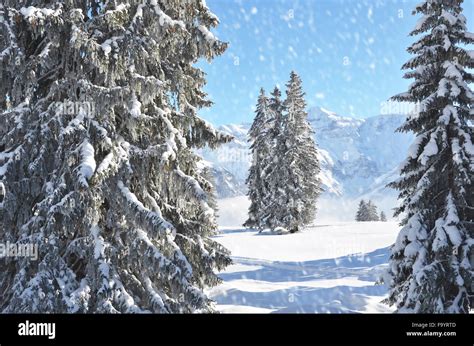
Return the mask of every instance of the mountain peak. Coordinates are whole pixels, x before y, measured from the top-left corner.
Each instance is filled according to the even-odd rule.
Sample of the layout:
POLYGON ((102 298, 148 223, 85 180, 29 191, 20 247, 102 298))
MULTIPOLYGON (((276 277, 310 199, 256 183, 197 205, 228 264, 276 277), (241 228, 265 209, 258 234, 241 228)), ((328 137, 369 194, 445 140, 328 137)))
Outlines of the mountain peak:
MULTIPOLYGON (((321 107, 311 107, 308 112, 308 119, 315 133, 315 140, 319 147, 319 154, 322 167, 321 176, 325 191, 333 196, 344 195, 353 197, 372 192, 375 183, 384 180, 376 186, 383 186, 391 180, 393 170, 405 157, 413 135, 395 132, 405 119, 404 115, 380 115, 364 119, 342 116, 321 107)), ((237 124, 223 125, 219 129, 232 135, 235 139, 230 143, 224 145, 215 151, 210 150, 200 151, 205 159, 213 163, 213 167, 216 172, 220 169, 221 181, 225 181, 227 196, 233 191, 243 191, 251 160, 247 134, 250 124, 237 124)))
POLYGON ((311 107, 308 112, 308 120, 313 123, 321 124, 331 124, 332 126, 347 127, 357 127, 366 121, 365 120, 346 116, 342 116, 336 113, 321 107, 311 107))

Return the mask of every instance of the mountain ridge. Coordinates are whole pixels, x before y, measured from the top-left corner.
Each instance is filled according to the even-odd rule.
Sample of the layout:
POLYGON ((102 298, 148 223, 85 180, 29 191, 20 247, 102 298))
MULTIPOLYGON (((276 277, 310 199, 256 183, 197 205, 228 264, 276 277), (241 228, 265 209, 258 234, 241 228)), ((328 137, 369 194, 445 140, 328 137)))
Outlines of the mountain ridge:
MULTIPOLYGON (((355 198, 369 195, 373 192, 378 194, 383 193, 395 194, 395 192, 382 187, 394 179, 397 174, 397 168, 406 156, 409 146, 413 140, 414 135, 396 132, 407 116, 399 114, 385 114, 362 118, 342 116, 321 107, 314 107, 308 110, 308 119, 315 133, 315 140, 319 149, 319 156, 321 163, 321 172, 320 176, 326 194, 334 197, 346 197, 355 198)), ((245 181, 251 161, 247 132, 251 124, 247 123, 240 124, 230 124, 219 126, 219 130, 234 136, 235 140, 213 151, 209 149, 199 150, 205 160, 211 162, 216 180, 216 190, 220 198, 230 197, 245 194, 245 181)))

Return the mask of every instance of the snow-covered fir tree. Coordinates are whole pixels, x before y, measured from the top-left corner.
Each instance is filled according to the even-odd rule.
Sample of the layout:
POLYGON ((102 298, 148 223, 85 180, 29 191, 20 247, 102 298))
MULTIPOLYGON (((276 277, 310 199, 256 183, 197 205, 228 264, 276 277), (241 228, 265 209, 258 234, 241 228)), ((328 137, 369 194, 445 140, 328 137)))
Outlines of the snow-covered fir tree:
POLYGON ((378 214, 376 205, 370 200, 366 201, 362 199, 359 203, 359 204, 355 219, 359 222, 375 221, 379 221, 379 216, 378 214))
POLYGON ((379 221, 386 222, 387 222, 387 218, 385 212, 383 211, 381 211, 379 219, 381 220, 379 221))
POLYGON ((266 189, 261 217, 262 228, 266 228, 275 229, 281 227, 285 227, 283 220, 287 206, 286 204, 287 200, 285 194, 285 184, 286 170, 284 164, 284 156, 286 152, 286 147, 284 139, 284 122, 283 120, 284 104, 281 98, 281 92, 279 88, 275 87, 269 100, 269 107, 270 115, 268 121, 269 128, 264 139, 269 143, 271 150, 267 159, 265 159, 265 167, 263 167, 262 180, 265 184, 266 189))
POLYGON ((377 206, 370 200, 369 200, 366 205, 367 220, 364 221, 379 221, 379 215, 377 210, 377 206))
POLYGON ((5 190, 1 211, 0 240, 14 244, 31 243, 38 247, 38 261, 25 257, 5 257, 0 260, 0 312, 154 312, 159 313, 213 311, 213 304, 202 291, 204 287, 217 284, 219 280, 214 271, 229 265, 228 251, 209 238, 217 229, 212 200, 212 186, 198 165, 200 159, 191 149, 208 145, 214 147, 230 139, 219 133, 197 115, 198 110, 211 104, 202 89, 205 82, 204 73, 194 66, 199 57, 211 60, 227 47, 209 31, 219 23, 202 0, 56 1, 37 0, 32 7, 16 0, 3 0, 0 9, 0 180, 5 190))
POLYGON ((474 34, 467 32, 466 19, 462 13, 462 0, 426 0, 416 7, 415 12, 422 15, 411 35, 421 36, 407 51, 415 56, 402 66, 407 71, 404 78, 415 79, 407 92, 393 97, 398 101, 407 101, 419 104, 419 112, 407 118, 400 131, 415 133, 416 138, 403 165, 400 178, 390 185, 400 191, 401 204, 395 215, 404 215, 403 226, 391 251, 389 275, 390 292, 388 302, 402 312, 431 313, 469 313, 468 291, 472 289, 474 270, 469 258, 474 250, 474 161, 473 128, 468 125, 474 116, 474 94, 468 85, 474 81, 474 75, 466 69, 474 67, 474 52, 464 47, 474 43, 474 34))
POLYGON ((359 203, 358 208, 356 214, 355 220, 359 222, 366 221, 367 221, 368 217, 367 208, 367 203, 362 199, 359 203))
POLYGON ((252 162, 246 182, 248 189, 248 195, 251 203, 248 212, 248 218, 244 225, 246 227, 261 229, 265 227, 262 220, 264 207, 267 202, 266 197, 267 190, 264 175, 264 170, 272 159, 272 148, 273 142, 270 137, 269 127, 272 123, 271 113, 269 109, 269 102, 264 90, 261 89, 257 102, 255 119, 250 129, 248 135, 251 143, 252 162))
POLYGON ((282 178, 285 183, 286 208, 284 217, 282 219, 286 229, 293 231, 297 231, 302 227, 311 223, 314 219, 316 212, 316 206, 317 200, 321 192, 321 183, 319 178, 320 168, 316 146, 314 140, 314 133, 307 119, 308 115, 306 111, 306 103, 304 99, 305 94, 302 89, 302 82, 299 76, 293 70, 290 75, 290 79, 286 86, 286 98, 284 104, 285 108, 283 139, 286 150, 282 158, 283 166, 286 170, 285 174, 282 178))
MULTIPOLYGON (((268 228, 272 229, 283 228, 291 232, 296 232, 306 225, 313 221, 316 211, 316 203, 321 191, 321 183, 319 179, 320 166, 317 155, 317 149, 314 141, 313 132, 307 118, 306 106, 301 80, 296 73, 292 72, 287 87, 285 102, 281 101, 281 91, 276 87, 269 101, 267 122, 258 121, 266 126, 260 125, 260 140, 259 147, 263 148, 259 157, 261 167, 263 167, 258 187, 253 185, 249 184, 249 195, 260 193, 260 212, 256 213, 251 209, 248 225, 254 215, 258 214, 260 218, 259 228, 268 228)), ((252 168, 248 180, 255 180, 252 168)))

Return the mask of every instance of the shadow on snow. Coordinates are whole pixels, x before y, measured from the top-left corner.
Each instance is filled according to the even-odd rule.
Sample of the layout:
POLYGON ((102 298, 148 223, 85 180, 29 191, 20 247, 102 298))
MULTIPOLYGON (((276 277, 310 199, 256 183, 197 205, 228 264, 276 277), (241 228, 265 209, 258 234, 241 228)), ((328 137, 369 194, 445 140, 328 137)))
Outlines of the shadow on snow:
MULTIPOLYGON (((281 313, 289 312, 296 313, 353 313, 363 311, 372 297, 376 297, 376 302, 381 302, 388 289, 383 285, 375 285, 374 282, 378 280, 387 266, 389 254, 389 247, 385 247, 366 254, 354 254, 332 259, 325 259, 301 262, 278 262, 239 257, 233 257, 234 263, 249 266, 255 266, 255 270, 221 273, 220 277, 231 287, 232 281, 241 280, 254 280, 253 282, 262 283, 265 288, 261 291, 248 291, 235 288, 231 288, 213 297, 218 304, 241 305, 248 305, 261 308, 272 309, 276 312, 281 313), (351 286, 350 282, 357 282, 356 286, 351 286), (280 288, 287 284, 291 286, 280 288), (319 285, 323 287, 310 287, 319 285)), ((389 311, 387 307, 384 311, 389 311)))

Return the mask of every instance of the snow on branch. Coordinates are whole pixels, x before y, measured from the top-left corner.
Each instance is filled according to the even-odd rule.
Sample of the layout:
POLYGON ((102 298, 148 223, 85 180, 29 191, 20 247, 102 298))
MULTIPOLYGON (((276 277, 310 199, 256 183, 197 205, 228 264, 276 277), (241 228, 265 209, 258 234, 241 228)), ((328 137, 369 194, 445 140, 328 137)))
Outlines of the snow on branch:
POLYGON ((412 206, 416 206, 420 199, 427 191, 428 187, 430 187, 432 177, 435 172, 435 166, 431 164, 431 167, 425 171, 419 179, 416 186, 416 191, 413 195, 409 203, 411 207, 412 206))
POLYGON ((149 311, 141 309, 136 303, 133 297, 128 292, 125 288, 120 277, 117 272, 113 269, 112 279, 113 285, 113 299, 116 304, 126 313, 144 313, 149 311))
POLYGON ((111 167, 115 167, 114 163, 113 162, 114 158, 114 154, 113 152, 109 152, 104 158, 98 166, 96 170, 96 172, 98 175, 102 175, 106 173, 111 167))
POLYGON ((127 11, 128 7, 130 6, 129 4, 122 3, 118 5, 117 5, 115 9, 113 10, 108 10, 103 14, 106 16, 114 15, 118 13, 122 13, 127 11))
POLYGON ((437 95, 439 97, 445 97, 447 96, 456 97, 460 95, 461 91, 457 84, 453 81, 449 79, 445 78, 441 79, 438 86, 437 95))
POLYGON ((4 20, 4 16, 5 12, 2 7, 0 11, 0 24, 1 24, 6 28, 7 34, 9 41, 7 46, 4 50, 0 52, 0 62, 5 58, 9 56, 15 51, 17 55, 17 57, 22 57, 23 59, 24 55, 23 52, 19 49, 17 36, 15 34, 11 24, 8 21, 4 20))
POLYGON ((421 143, 426 139, 427 135, 426 133, 422 134, 421 134, 416 137, 414 142, 411 144, 408 150, 408 156, 413 159, 417 158, 421 143))
POLYGON ((200 25, 199 24, 198 29, 202 34, 205 40, 212 45, 213 44, 217 41, 217 39, 214 34, 211 33, 209 29, 207 29, 204 25, 200 25))
POLYGON ((459 231, 459 225, 460 221, 457 208, 453 196, 451 192, 447 196, 446 213, 444 220, 445 222, 443 226, 450 240, 452 245, 456 246, 460 246, 462 242, 462 237, 459 231))
POLYGON ((174 20, 165 13, 162 10, 159 6, 157 2, 157 0, 150 0, 151 7, 152 6, 153 6, 155 13, 158 15, 159 19, 158 19, 160 26, 166 27, 169 26, 179 26, 181 29, 186 30, 185 24, 180 20, 174 20))
POLYGON ((4 152, 0 153, 0 177, 4 176, 6 173, 9 166, 12 161, 22 153, 22 147, 20 144, 14 151, 8 152, 4 152))
POLYGON ((160 293, 162 293, 155 289, 149 277, 145 275, 143 275, 143 283, 146 291, 148 295, 148 299, 150 300, 150 304, 155 313, 164 313, 168 312, 164 304, 163 298, 160 293))
POLYGON ((124 36, 115 36, 111 38, 104 41, 100 46, 102 49, 106 57, 107 57, 112 50, 112 48, 118 49, 118 41, 123 40, 124 36))
POLYGON ((168 138, 166 140, 166 150, 162 153, 161 160, 164 163, 168 161, 173 160, 176 158, 176 153, 178 149, 175 140, 177 134, 178 136, 179 132, 175 127, 174 127, 169 119, 164 115, 160 115, 162 120, 166 124, 169 134, 168 138))
MULTIPOLYGON (((81 112, 77 114, 75 118, 71 120, 65 128, 61 129, 60 136, 60 137, 71 136, 74 132, 78 131, 82 131, 86 129, 85 128, 83 124, 84 120, 84 114, 85 113, 81 112)), ((57 109, 56 112, 56 116, 60 117, 59 109, 57 109)))
POLYGON ((87 311, 89 306, 88 307, 88 303, 91 297, 91 288, 86 278, 83 278, 80 283, 78 288, 71 293, 69 297, 66 297, 66 303, 68 307, 68 313, 75 313, 79 312, 80 308, 83 307, 83 311, 87 311))
POLYGON ((213 149, 217 147, 221 144, 227 143, 233 140, 233 136, 217 130, 208 122, 197 115, 193 115, 194 128, 199 128, 199 132, 195 131, 190 134, 193 143, 202 143, 204 144, 195 145, 199 148, 207 144, 213 149))
POLYGON ((438 123, 446 125, 448 125, 451 119, 453 119, 454 123, 458 125, 460 124, 460 123, 457 110, 455 106, 451 105, 447 105, 443 110, 441 115, 438 120, 438 123))
MULTIPOLYGON (((135 234, 136 238, 133 243, 134 249, 151 261, 147 266, 142 268, 146 272, 153 276, 158 276, 158 279, 167 283, 174 290, 179 290, 177 292, 185 295, 187 301, 192 301, 197 306, 201 305, 203 301, 207 301, 206 295, 197 288, 192 285, 189 281, 192 275, 192 271, 190 266, 186 259, 184 258, 186 266, 181 268, 164 256, 162 252, 156 247, 148 236, 144 231, 135 228, 135 234)), ((155 295, 154 299, 158 299, 155 295)))
POLYGON ((208 197, 204 190, 201 187, 198 181, 194 178, 184 173, 181 169, 177 168, 174 171, 185 189, 186 194, 190 197, 195 198, 199 202, 203 212, 209 217, 214 217, 214 211, 208 204, 208 197))
POLYGON ((447 11, 443 9, 442 8, 441 16, 449 25, 453 26, 457 23, 458 19, 458 17, 447 11))
POLYGON ((418 32, 423 31, 430 17, 431 16, 426 15, 418 19, 418 20, 413 31, 416 32, 418 32))
POLYGON ((131 116, 134 118, 140 118, 142 115, 141 109, 142 103, 139 101, 138 100, 135 94, 136 93, 133 93, 130 101, 130 105, 128 108, 129 111, 131 116))
POLYGON ((100 234, 101 228, 95 223, 90 230, 94 247, 93 250, 93 257, 97 262, 97 267, 98 273, 101 283, 97 292, 99 299, 100 310, 109 313, 116 313, 120 312, 114 305, 115 302, 119 307, 127 312, 143 312, 134 302, 133 298, 127 293, 113 268, 110 264, 105 251, 110 245, 106 243, 104 239, 100 234))
POLYGON ((137 196, 126 187, 122 181, 119 181, 117 185, 126 201, 129 206, 133 212, 137 222, 144 228, 148 230, 151 225, 153 232, 153 238, 165 238, 170 235, 174 238, 176 231, 173 225, 168 222, 162 218, 162 216, 157 213, 150 210, 143 205, 143 203, 138 200, 137 196))
POLYGON ((30 22, 32 22, 38 20, 45 19, 46 17, 50 17, 52 16, 57 17, 62 14, 62 10, 63 9, 59 8, 55 10, 47 8, 40 8, 32 6, 28 6, 30 7, 23 7, 20 9, 20 13, 22 14, 24 18, 30 22))
POLYGON ((428 238, 428 234, 425 228, 423 220, 419 213, 415 213, 408 221, 406 225, 402 228, 394 246, 394 251, 403 251, 405 256, 413 258, 416 258, 413 264, 413 270, 417 271, 423 267, 426 256, 426 248, 421 244, 428 238))
POLYGON ((424 166, 426 165, 430 157, 434 156, 434 155, 438 154, 439 150, 437 143, 437 139, 438 131, 434 131, 430 136, 430 139, 428 143, 424 146, 423 151, 420 155, 419 154, 418 161, 424 166))
POLYGON ((84 187, 88 187, 88 181, 94 173, 96 168, 96 162, 94 157, 95 151, 94 153, 94 148, 86 138, 82 143, 80 147, 80 155, 82 160, 77 174, 79 179, 79 183, 84 187))

